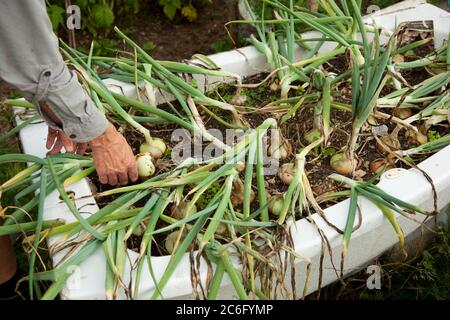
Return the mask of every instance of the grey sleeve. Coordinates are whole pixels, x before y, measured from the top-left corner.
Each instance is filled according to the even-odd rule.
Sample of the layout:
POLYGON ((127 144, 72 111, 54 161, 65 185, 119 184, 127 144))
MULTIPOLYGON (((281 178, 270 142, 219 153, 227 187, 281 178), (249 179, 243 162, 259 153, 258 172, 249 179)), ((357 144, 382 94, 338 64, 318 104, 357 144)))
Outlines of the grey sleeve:
POLYGON ((108 126, 108 122, 103 114, 95 107, 79 82, 75 73, 67 68, 58 49, 58 40, 52 31, 52 26, 47 14, 44 0, 0 0, 0 78, 18 89, 26 99, 34 104, 39 112, 51 127, 62 129, 73 140, 77 142, 88 142, 102 134, 108 126), (39 101, 46 101, 49 106, 62 123, 62 128, 58 127, 52 120, 42 114, 39 105, 39 101))

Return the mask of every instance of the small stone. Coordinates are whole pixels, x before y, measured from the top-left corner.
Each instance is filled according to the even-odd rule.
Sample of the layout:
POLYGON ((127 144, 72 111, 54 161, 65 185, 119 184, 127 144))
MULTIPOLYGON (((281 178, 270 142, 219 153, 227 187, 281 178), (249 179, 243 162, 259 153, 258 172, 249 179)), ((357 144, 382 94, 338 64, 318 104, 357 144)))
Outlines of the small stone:
POLYGON ((382 125, 378 126, 373 126, 371 127, 372 133, 373 135, 378 136, 384 136, 388 135, 388 127, 385 125, 382 125))

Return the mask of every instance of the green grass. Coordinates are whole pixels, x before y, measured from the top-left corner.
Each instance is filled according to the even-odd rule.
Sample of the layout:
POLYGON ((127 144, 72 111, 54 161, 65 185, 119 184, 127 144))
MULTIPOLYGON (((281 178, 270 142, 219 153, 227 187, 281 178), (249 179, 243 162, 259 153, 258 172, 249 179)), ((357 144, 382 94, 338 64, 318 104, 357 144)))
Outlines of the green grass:
MULTIPOLYGON (((442 227, 442 230, 417 258, 407 262, 401 263, 388 262, 387 256, 384 256, 374 263, 382 267, 381 290, 367 290, 366 281, 369 276, 364 270, 353 276, 345 280, 345 285, 338 283, 328 286, 321 291, 321 299, 358 300, 356 299, 367 300, 450 300, 450 233, 448 227, 442 227)), ((316 294, 312 294, 307 298, 312 299, 316 299, 316 294)))
POLYGON ((213 42, 210 46, 212 50, 216 53, 222 52, 242 47, 249 45, 248 44, 246 37, 242 34, 238 33, 237 35, 237 39, 233 40, 237 43, 233 43, 233 41, 228 37, 224 37, 213 42))
MULTIPOLYGON (((0 184, 12 177, 16 174, 21 171, 25 168, 25 164, 21 163, 7 163, 3 164, 0 164, 0 184)), ((10 109, 4 108, 0 108, 0 128, 2 128, 0 135, 6 133, 11 127, 13 117, 10 109)), ((12 138, 0 144, 0 154, 17 153, 21 152, 18 142, 16 138, 12 138)), ((14 205, 12 200, 14 195, 18 192, 16 190, 12 192, 7 192, 1 195, 1 204, 4 208, 9 205, 14 205)))
POLYGON ((440 235, 421 253, 420 257, 411 263, 389 265, 384 267, 382 282, 384 285, 381 290, 363 290, 358 298, 365 299, 422 300, 446 300, 450 299, 450 233, 447 231, 440 235))

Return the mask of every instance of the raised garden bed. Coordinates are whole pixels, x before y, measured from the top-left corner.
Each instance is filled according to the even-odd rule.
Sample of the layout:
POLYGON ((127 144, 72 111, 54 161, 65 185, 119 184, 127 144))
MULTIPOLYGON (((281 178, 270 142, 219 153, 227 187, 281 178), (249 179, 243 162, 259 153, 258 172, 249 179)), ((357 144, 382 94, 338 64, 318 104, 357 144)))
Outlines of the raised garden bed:
MULTIPOLYGON (((328 178, 334 171, 329 160, 346 146, 352 126, 348 106, 351 110, 352 89, 344 84, 333 99, 332 110, 333 129, 329 137, 329 144, 322 149, 321 156, 313 150, 321 145, 315 145, 305 159, 312 192, 321 206, 325 208, 321 214, 307 214, 316 210, 315 202, 306 201, 304 211, 281 223, 286 228, 270 225, 272 229, 281 228, 274 234, 282 240, 271 243, 281 245, 280 254, 293 249, 292 260, 280 261, 278 268, 269 269, 276 275, 285 272, 279 281, 289 287, 293 284, 300 297, 336 280, 341 271, 344 276, 354 272, 398 242, 398 238, 389 222, 374 203, 362 197, 358 197, 358 207, 363 217, 362 221, 356 216, 350 245, 347 249, 345 263, 341 263, 342 235, 336 230, 344 230, 348 220, 350 199, 334 204, 347 196, 326 198, 327 192, 346 191, 344 185, 328 178), (289 273, 295 271, 294 282, 289 273)), ((208 96, 224 100, 229 104, 239 104, 243 111, 241 120, 255 128, 273 118, 284 124, 280 126, 282 135, 290 145, 287 157, 280 159, 281 164, 292 163, 299 159, 296 155, 310 143, 305 134, 313 129, 314 106, 321 102, 321 95, 313 95, 314 91, 322 92, 321 86, 315 89, 303 109, 291 115, 280 103, 270 104, 284 94, 279 88, 271 88, 271 81, 253 88, 244 85, 264 80, 264 73, 272 71, 263 55, 252 46, 208 57, 223 71, 236 74, 244 78, 242 91, 237 95, 234 85, 218 84, 230 79, 193 75, 197 87, 206 89, 208 96), (236 103, 235 99, 244 96, 246 100, 236 103), (271 111, 263 113, 264 107, 271 111)), ((382 164, 397 167, 382 174, 378 186, 388 194, 419 207, 424 212, 440 212, 450 201, 450 146, 420 162, 419 168, 407 170, 403 162, 382 164)), ((412 60, 425 57, 441 47, 448 34, 450 20, 448 14, 432 5, 407 3, 395 10, 389 8, 373 17, 383 32, 394 31, 395 25, 407 21, 429 21, 418 34, 414 25, 409 29, 410 37, 418 36, 425 40, 434 34, 434 46, 421 46, 422 51, 412 50, 412 60)), ((109 297, 105 287, 107 272, 107 262, 103 248, 94 250, 76 269, 61 292, 63 299, 102 299, 109 297)), ((79 211, 86 218, 117 200, 117 196, 95 182, 95 177, 90 180, 83 179, 65 188, 66 192, 72 195, 79 211)), ((154 235, 157 243, 152 250, 152 259, 143 259, 137 298, 149 298, 156 292, 153 278, 161 280, 172 258, 163 246, 165 238, 154 235), (149 273, 148 260, 152 263, 153 276, 149 273)), ((195 246, 190 254, 185 253, 162 290, 163 298, 191 298, 195 246)), ((385 160, 386 156, 374 138, 369 139, 362 134, 359 141, 359 171, 353 172, 355 179, 369 179, 376 173, 373 167, 377 159, 385 160)), ((46 126, 42 123, 30 125, 21 130, 20 136, 25 154, 45 157, 46 126)), ((128 260, 123 264, 122 283, 131 285, 131 291, 135 293, 136 263, 139 259, 140 237, 138 231, 135 236, 128 238, 128 260)), ((46 197, 44 211, 44 220, 63 219, 68 223, 77 221, 61 200, 56 190, 46 197)), ((63 243, 60 235, 48 239, 49 247, 53 250, 64 245, 64 249, 55 251, 52 257, 55 267, 81 238, 75 238, 63 243)), ((336 73, 336 78, 348 69, 347 55, 338 55, 323 65, 325 74, 336 73)), ((277 174, 266 177, 265 189, 274 197, 289 192, 289 184, 283 183, 277 174)), ((109 79, 104 81, 110 90, 136 99, 136 88, 131 84, 109 79)), ((396 214, 398 223, 406 236, 421 226, 416 222, 396 214)), ((167 131, 177 128, 170 124, 149 126, 152 136, 168 140, 167 131)), ((218 298, 233 298, 235 289, 225 273, 218 298)), ((163 157, 156 162, 157 174, 171 171, 175 167, 168 157, 163 157)), ((285 98, 294 98, 304 94, 308 89, 294 82, 285 98)), ((223 129, 224 124, 203 111, 205 127, 223 129)), ((202 256, 200 266, 195 274, 204 285, 210 274, 202 256)), ((126 135, 136 152, 144 139, 125 128, 126 135)), ((161 110, 171 111, 170 105, 161 105, 173 99, 169 94, 156 95, 161 110)), ((402 151, 416 146, 418 142, 399 135, 402 151)), ((420 85, 419 72, 410 74, 400 73, 413 86, 420 85)), ((448 133, 448 126, 435 126, 432 131, 443 137, 448 133)), ((316 54, 321 55, 334 48, 334 44, 326 42, 316 54)), ((380 99, 395 91, 393 86, 385 87, 380 99)), ((230 115, 219 108, 212 111, 216 116, 225 117, 230 115)), ((393 125, 387 121, 374 125, 381 130, 384 123, 392 133, 393 125)), ((296 48, 295 55, 300 58, 308 54, 304 49, 296 48)), ((390 120, 392 108, 386 108, 386 118, 381 115, 379 119, 390 120)), ((231 240, 229 235, 222 238, 218 234, 217 238, 225 244, 231 240)), ((317 31, 302 35, 306 38, 318 37, 317 31)), ((118 298, 126 298, 125 291, 121 289, 116 292, 118 298)), ((167 220, 163 220, 155 229, 168 227, 167 220)), ((271 298, 292 298, 296 295, 275 295, 271 298)), ((243 267, 238 258, 233 258, 234 265, 243 267)), ((277 260, 270 253, 262 251, 270 259, 277 260)), ((253 204, 250 212, 258 211, 258 206, 253 204)), ((227 179, 220 179, 218 189, 227 179)), ((414 219, 423 220, 418 212, 414 219)), ((209 205, 203 205, 198 210, 205 210, 209 205)), ((146 200, 135 207, 144 207, 146 200)), ((280 219, 271 215, 270 221, 280 219)), ((183 107, 175 104, 176 111, 183 107)), ((224 118, 231 123, 232 118, 224 118)), ((409 39, 413 42, 420 39, 409 39)), ((432 225, 434 218, 429 220, 432 225)))

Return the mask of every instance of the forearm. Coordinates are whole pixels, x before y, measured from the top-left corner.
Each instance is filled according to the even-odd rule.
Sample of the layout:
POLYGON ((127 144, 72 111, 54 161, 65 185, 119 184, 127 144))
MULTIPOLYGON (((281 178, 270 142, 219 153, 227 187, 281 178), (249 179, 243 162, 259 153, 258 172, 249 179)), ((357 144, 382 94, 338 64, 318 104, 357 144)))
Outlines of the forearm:
POLYGON ((108 123, 104 115, 99 112, 84 91, 75 74, 67 68, 59 52, 57 38, 53 33, 43 0, 0 0, 0 77, 18 89, 26 99, 33 103, 46 121, 54 128, 62 128, 70 138, 77 142, 87 142, 97 137, 106 130, 108 123), (41 107, 44 100, 48 107, 45 111, 41 107))

